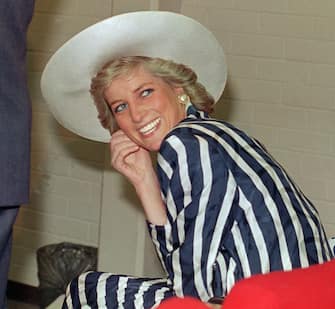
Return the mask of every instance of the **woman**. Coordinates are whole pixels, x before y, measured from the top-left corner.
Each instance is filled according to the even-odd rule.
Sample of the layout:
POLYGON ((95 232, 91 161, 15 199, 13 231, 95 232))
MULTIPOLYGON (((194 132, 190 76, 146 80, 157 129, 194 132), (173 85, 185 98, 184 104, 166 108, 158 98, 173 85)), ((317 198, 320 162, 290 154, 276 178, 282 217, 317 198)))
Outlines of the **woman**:
POLYGON ((238 280, 260 273, 304 267, 329 260, 332 256, 317 212, 312 204, 292 181, 280 165, 275 161, 261 144, 230 124, 208 117, 216 101, 199 81, 196 74, 189 66, 157 57, 125 55, 114 58, 103 66, 92 80, 91 94, 97 107, 101 124, 113 134, 110 143, 112 165, 132 183, 139 197, 147 219, 150 234, 167 275, 167 279, 145 279, 94 272, 84 274, 72 281, 69 286, 64 308, 77 308, 87 304, 92 307, 123 308, 150 308, 158 304, 164 299, 174 296, 192 296, 209 303, 214 298, 223 298, 238 280), (150 152, 157 152, 157 174, 150 158, 150 152))

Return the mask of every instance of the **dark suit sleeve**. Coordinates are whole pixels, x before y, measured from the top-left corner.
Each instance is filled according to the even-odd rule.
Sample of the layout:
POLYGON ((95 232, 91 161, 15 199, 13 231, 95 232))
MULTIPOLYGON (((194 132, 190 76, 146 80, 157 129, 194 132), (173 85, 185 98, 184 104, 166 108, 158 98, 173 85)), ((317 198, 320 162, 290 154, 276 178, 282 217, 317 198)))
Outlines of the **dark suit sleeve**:
POLYGON ((26 64, 26 33, 33 14, 34 4, 34 0, 0 0, 0 79, 0 206, 8 206, 17 205, 28 202, 29 190, 30 137, 31 119, 31 109, 27 83, 26 64))

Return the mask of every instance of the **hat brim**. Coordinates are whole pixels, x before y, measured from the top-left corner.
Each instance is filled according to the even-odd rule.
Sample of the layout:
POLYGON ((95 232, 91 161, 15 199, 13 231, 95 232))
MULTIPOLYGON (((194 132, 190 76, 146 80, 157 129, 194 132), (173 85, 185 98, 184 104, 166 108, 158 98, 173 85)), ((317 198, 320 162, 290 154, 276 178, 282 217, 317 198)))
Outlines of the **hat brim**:
POLYGON ((97 117, 97 111, 89 92, 91 80, 107 61, 124 56, 139 56, 158 57, 187 65, 195 71, 199 80, 216 101, 220 98, 225 86, 227 75, 226 61, 222 47, 211 32, 198 22, 186 16, 170 12, 154 11, 141 11, 117 15, 90 26, 73 37, 68 41, 51 57, 42 74, 41 83, 42 94, 56 120, 64 127, 83 137, 100 142, 110 142, 110 132, 102 127, 97 117))

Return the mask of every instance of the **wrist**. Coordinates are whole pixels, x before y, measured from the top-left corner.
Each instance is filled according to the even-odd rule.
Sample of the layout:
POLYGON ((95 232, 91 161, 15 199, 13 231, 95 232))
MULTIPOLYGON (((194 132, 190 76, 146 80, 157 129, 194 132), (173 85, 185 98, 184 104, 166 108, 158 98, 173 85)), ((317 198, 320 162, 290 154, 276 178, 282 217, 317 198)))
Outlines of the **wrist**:
POLYGON ((151 223, 155 225, 164 225, 167 221, 166 207, 161 197, 160 187, 159 186, 158 181, 150 181, 150 183, 146 182, 143 182, 135 187, 135 189, 140 200, 147 220, 151 223))

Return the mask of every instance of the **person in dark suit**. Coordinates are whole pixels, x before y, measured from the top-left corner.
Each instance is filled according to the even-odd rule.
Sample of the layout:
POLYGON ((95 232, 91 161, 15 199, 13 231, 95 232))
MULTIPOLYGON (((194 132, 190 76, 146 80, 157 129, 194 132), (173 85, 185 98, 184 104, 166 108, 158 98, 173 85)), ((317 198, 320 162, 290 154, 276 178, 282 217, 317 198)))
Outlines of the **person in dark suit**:
POLYGON ((11 249, 13 225, 20 205, 28 202, 29 196, 30 144, 31 108, 26 79, 26 32, 32 17, 34 6, 34 0, 0 0, 0 99, 0 308, 6 308, 6 293, 8 273, 11 249))

